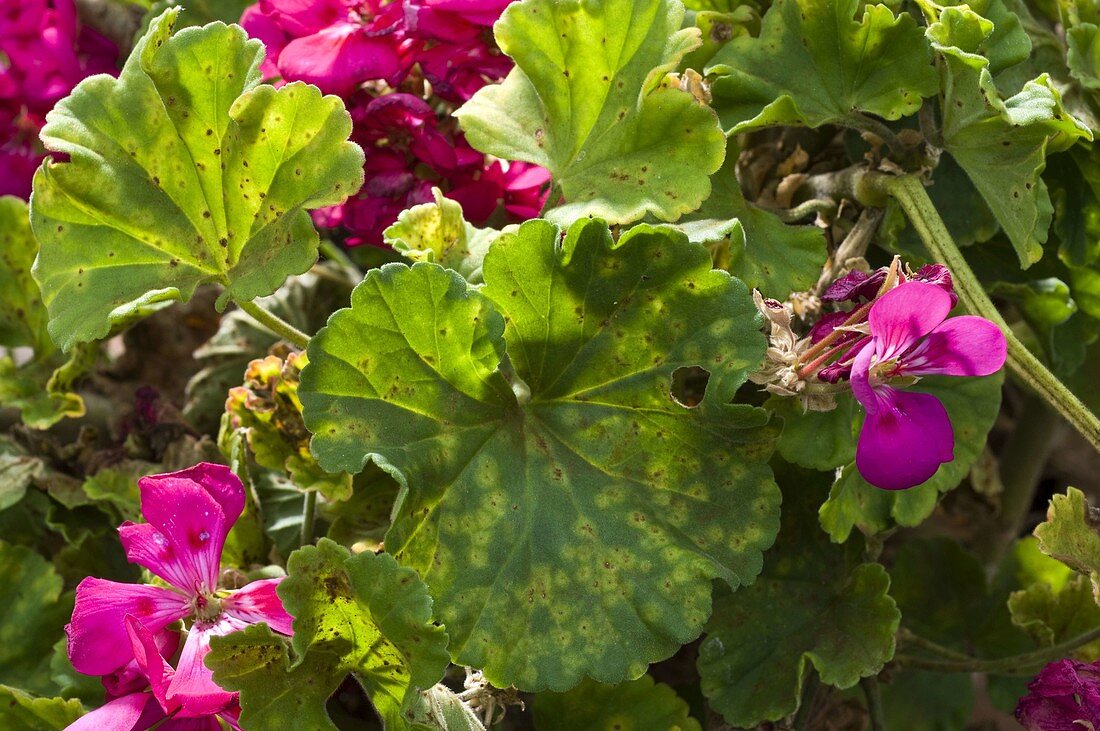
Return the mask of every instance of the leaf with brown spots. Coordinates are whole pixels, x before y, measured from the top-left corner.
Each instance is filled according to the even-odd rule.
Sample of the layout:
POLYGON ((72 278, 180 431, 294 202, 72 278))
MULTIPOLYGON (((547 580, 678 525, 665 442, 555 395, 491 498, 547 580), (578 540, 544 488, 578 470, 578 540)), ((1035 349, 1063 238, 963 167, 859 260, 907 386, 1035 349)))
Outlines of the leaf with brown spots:
POLYGON ((711 582, 716 577, 735 587, 753 582, 778 526, 779 495, 767 465, 776 435, 763 410, 729 403, 764 352, 758 317, 744 283, 711 268, 709 251, 668 228, 636 226, 615 241, 602 221, 583 219, 562 233, 548 221, 530 221, 493 242, 484 262, 484 287, 475 291, 458 275, 433 264, 389 265, 370 273, 353 295, 351 308, 338 312, 311 342, 299 392, 317 461, 328 470, 360 471, 369 460, 390 472, 404 485, 385 544, 401 563, 416 568, 433 592, 456 662, 481 668, 494 686, 566 690, 586 676, 609 682, 627 680, 698 636, 710 612, 711 582), (701 403, 689 409, 670 394, 675 370, 693 365, 710 372, 701 403))
POLYGON ((318 238, 307 210, 339 203, 361 185, 363 153, 349 138, 352 122, 340 99, 295 82, 279 89, 259 84, 263 47, 237 27, 216 23, 171 34, 179 9, 169 9, 154 20, 117 79, 104 75, 87 78, 49 114, 40 137, 48 150, 69 156, 67 162, 47 160, 35 175, 31 222, 42 248, 33 269, 50 316, 49 333, 66 350, 77 342, 103 338, 115 324, 148 303, 188 299, 200 283, 224 285, 219 308, 230 299, 245 301, 273 293, 289 275, 302 273, 315 261, 318 238))
POLYGON ((698 27, 681 29, 684 10, 679 0, 606 0, 602 2, 557 2, 553 0, 526 0, 511 4, 494 27, 498 44, 517 64, 502 84, 486 86, 456 113, 471 144, 481 151, 510 160, 524 160, 548 168, 565 201, 547 214, 550 219, 563 224, 584 216, 598 216, 612 223, 631 223, 651 214, 667 222, 699 207, 710 193, 709 176, 722 164, 725 141, 713 111, 679 88, 661 88, 660 82, 700 40, 698 27))
POLYGON ((432 600, 415 571, 398 566, 390 555, 366 553, 354 555, 330 540, 322 539, 317 546, 304 547, 290 557, 287 577, 277 590, 288 612, 295 617, 291 643, 262 627, 251 627, 245 632, 214 639, 207 663, 221 687, 241 692, 242 726, 251 729, 335 729, 325 710, 325 702, 350 672, 362 686, 390 730, 408 728, 403 711, 418 701, 420 691, 431 687, 441 679, 448 663, 446 631, 432 622, 432 600))

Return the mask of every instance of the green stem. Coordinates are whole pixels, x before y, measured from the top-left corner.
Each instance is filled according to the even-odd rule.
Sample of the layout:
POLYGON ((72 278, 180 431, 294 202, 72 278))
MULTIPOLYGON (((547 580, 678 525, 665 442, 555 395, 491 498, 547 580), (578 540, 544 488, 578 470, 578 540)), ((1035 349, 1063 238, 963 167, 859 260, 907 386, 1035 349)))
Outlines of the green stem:
POLYGON ((1027 675, 1039 666, 1067 657, 1076 649, 1100 639, 1100 626, 1079 636, 1055 645, 1019 655, 996 659, 969 658, 963 659, 929 659, 903 655, 895 655, 895 661, 904 666, 947 673, 958 672, 977 672, 1004 675, 1027 675))
POLYGON ((254 301, 237 302, 238 307, 267 329, 298 348, 305 349, 308 344, 310 337, 273 313, 263 308, 254 301))
POLYGON ((872 676, 863 678, 859 681, 866 697, 870 722, 871 731, 885 731, 886 727, 884 712, 879 686, 876 677, 872 676))
POLYGON ((303 514, 303 519, 300 534, 300 546, 307 546, 313 543, 314 536, 315 514, 317 494, 316 490, 309 490, 304 493, 303 514))
POLYGON ((792 223, 800 220, 811 214, 830 212, 835 212, 837 208, 837 204, 834 200, 821 198, 807 200, 789 209, 768 209, 782 221, 786 223, 792 223))
POLYGON ((972 658, 964 653, 953 650, 930 640, 915 634, 903 627, 899 632, 899 639, 903 644, 913 646, 936 654, 944 658, 962 661, 968 661, 972 658))
POLYGON ((915 176, 891 176, 876 174, 868 176, 868 183, 894 198, 904 211, 932 256, 943 263, 951 270, 957 293, 964 306, 973 314, 985 317, 999 326, 1007 339, 1008 347, 1008 367, 1019 379, 1059 412, 1096 450, 1100 452, 1100 419, 1085 406, 1013 333, 986 294, 982 286, 951 237, 928 195, 921 180, 915 176))
POLYGON ((320 243, 319 248, 320 253, 329 260, 338 264, 348 277, 353 284, 358 283, 363 277, 362 272, 342 248, 330 241, 326 240, 320 243))

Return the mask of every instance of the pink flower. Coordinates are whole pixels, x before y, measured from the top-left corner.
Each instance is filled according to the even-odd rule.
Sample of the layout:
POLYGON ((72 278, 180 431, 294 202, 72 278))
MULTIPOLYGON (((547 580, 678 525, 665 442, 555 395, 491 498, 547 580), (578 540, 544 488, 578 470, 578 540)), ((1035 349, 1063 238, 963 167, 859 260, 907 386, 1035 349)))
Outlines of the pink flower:
POLYGON ((230 706, 234 697, 214 684, 203 662, 209 650, 210 636, 227 634, 258 622, 266 622, 274 631, 292 635, 292 618, 284 609, 275 591, 280 579, 257 580, 234 592, 218 588, 221 554, 227 534, 244 509, 244 486, 228 467, 203 462, 187 470, 140 479, 142 511, 147 524, 124 523, 118 530, 129 560, 144 567, 168 583, 170 587, 122 584, 89 576, 77 588, 72 621, 67 627, 69 656, 75 669, 87 675, 109 675, 136 661, 155 686, 161 681, 165 710, 182 715, 210 715, 230 706), (160 674, 159 664, 151 674, 143 658, 135 653, 128 624, 132 619, 154 636, 181 618, 191 621, 176 671, 160 674))
POLYGON ((239 729, 238 721, 240 710, 235 694, 226 694, 219 689, 201 703, 184 707, 177 697, 169 698, 168 691, 177 672, 165 661, 165 654, 172 655, 175 650, 177 633, 165 633, 155 636, 132 616, 126 616, 126 629, 134 659, 127 667, 130 682, 124 687, 113 686, 103 679, 107 690, 107 703, 67 727, 66 731, 142 731, 153 728, 181 731, 220 731, 219 716, 234 729, 239 729), (167 651, 162 637, 171 638, 167 651))
POLYGON ((1100 729, 1100 662, 1089 664, 1069 659, 1065 659, 1047 665, 1029 685, 1029 694, 1020 700, 1016 709, 1016 718, 1027 731, 1069 731, 1075 729, 1100 729))
POLYGON ((867 412, 857 447, 856 463, 861 475, 871 484, 884 489, 904 489, 920 484, 931 477, 941 464, 953 460, 954 434, 946 409, 934 395, 900 390, 914 378, 926 375, 985 376, 1000 370, 1006 358, 1006 339, 997 326, 983 317, 965 316, 946 319, 952 307, 952 296, 939 285, 911 280, 888 292, 876 301, 869 313, 870 338, 858 345, 851 371, 852 391, 867 412))
POLYGON ((537 217, 548 195, 549 171, 536 165, 523 162, 511 162, 506 171, 500 162, 494 161, 474 177, 462 182, 448 192, 447 196, 461 203, 466 219, 478 223, 486 221, 499 207, 503 207, 511 219, 521 221, 537 217))

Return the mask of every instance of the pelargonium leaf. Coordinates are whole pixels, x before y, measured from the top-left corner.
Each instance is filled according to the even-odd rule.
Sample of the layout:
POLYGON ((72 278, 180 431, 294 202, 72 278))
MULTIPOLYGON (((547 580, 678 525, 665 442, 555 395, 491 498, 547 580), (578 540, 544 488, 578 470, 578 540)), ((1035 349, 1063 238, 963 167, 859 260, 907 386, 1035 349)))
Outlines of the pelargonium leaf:
POLYGON ((315 546, 307 546, 290 556, 287 577, 277 590, 288 612, 295 617, 289 649, 285 641, 265 628, 252 627, 245 632, 214 639, 207 662, 220 686, 240 693, 243 728, 283 729, 300 728, 335 729, 324 708, 328 697, 350 672, 359 681, 390 729, 407 728, 402 710, 415 701, 419 691, 439 682, 448 663, 445 630, 432 623, 432 599, 413 570, 399 566, 390 555, 368 553, 352 556, 346 549, 324 538, 315 546))
POLYGON ((718 600, 699 653, 698 664, 703 690, 711 706, 735 727, 754 727, 762 721, 774 721, 793 713, 799 706, 802 685, 812 664, 822 682, 844 689, 855 685, 860 678, 877 674, 894 653, 894 638, 901 616, 888 591, 891 579, 879 563, 862 563, 852 547, 833 546, 817 524, 816 511, 828 482, 820 476, 793 470, 781 481, 785 487, 782 525, 776 545, 769 553, 766 567, 754 585, 733 594, 725 594, 718 600))
POLYGON ((1070 486, 1065 495, 1056 495, 1051 499, 1046 521, 1036 527, 1034 534, 1039 542, 1039 547, 1042 552, 1059 560, 1076 571, 1090 577, 1095 597, 1100 604, 1100 511, 1089 505, 1083 492, 1070 486))
POLYGON ((586 0, 565 3, 552 0, 523 0, 509 6, 495 26, 496 42, 517 64, 502 84, 484 87, 456 113, 471 144, 479 150, 506 159, 532 162, 548 169, 566 202, 549 213, 553 220, 564 223, 586 215, 598 216, 612 223, 630 223, 650 214, 668 222, 700 206, 711 191, 708 176, 721 166, 725 141, 714 113, 685 90, 658 87, 664 74, 675 69, 684 54, 699 45, 698 28, 681 29, 684 10, 679 0, 586 0))
POLYGON ((992 24, 965 6, 943 8, 939 21, 929 26, 927 34, 942 61, 940 65, 944 93, 942 109, 942 133, 946 149, 968 175, 1013 244, 1022 266, 1026 268, 1040 259, 1054 212, 1046 185, 1041 178, 1048 152, 1068 148, 1079 139, 1092 140, 1092 132, 1063 108, 1061 96, 1046 74, 1024 85, 1023 89, 1009 99, 1002 99, 993 81, 988 60, 980 51, 992 31, 992 24))
POLYGON ((700 731, 701 727, 698 721, 690 717, 688 704, 676 694, 674 689, 663 683, 657 683, 647 674, 618 685, 610 685, 587 680, 567 693, 543 693, 536 695, 531 707, 537 731, 570 731, 581 728, 597 731, 642 731, 646 729, 666 729, 670 731, 700 731))
POLYGON ((419 693, 419 697, 406 706, 404 713, 414 731, 485 731, 485 726, 467 703, 446 686, 441 683, 419 693))
POLYGON ((433 262, 456 271, 472 284, 480 283, 483 260, 490 244, 501 233, 493 229, 478 229, 464 220, 461 204, 445 197, 438 188, 433 188, 434 202, 417 205, 400 213, 397 220, 383 232, 384 242, 410 260, 433 262))
POLYGON ((57 731, 65 728, 77 720, 85 712, 80 700, 68 700, 57 697, 36 697, 18 688, 0 684, 0 726, 7 731, 57 731))
POLYGON ((764 351, 757 318, 744 284, 711 268, 709 252, 672 230, 639 225, 614 241, 605 223, 585 218, 571 226, 562 242, 557 226, 533 220, 493 243, 484 262, 485 287, 475 292, 458 275, 433 264, 389 265, 371 272, 353 295, 351 308, 336 313, 312 341, 300 391, 314 452, 325 469, 359 471, 369 459, 393 473, 407 488, 385 542, 399 561, 418 569, 436 597, 455 661, 481 668, 494 686, 565 690, 587 676, 609 683, 628 679, 698 635, 710 610, 710 580, 720 577, 733 587, 752 581, 776 532, 779 495, 766 464, 776 434, 761 410, 729 403, 764 351), (697 365, 710 372, 705 398, 697 408, 682 407, 669 395, 674 370, 697 365))
POLYGON ((0 606, 4 606, 4 620, 0 625, 0 682, 32 692, 53 693, 49 664, 53 644, 63 635, 63 628, 71 612, 72 604, 71 594, 62 595, 62 578, 46 560, 28 548, 0 542, 0 606))
POLYGON ((1000 410, 1001 388, 1004 379, 1003 372, 989 377, 964 379, 943 377, 927 377, 915 389, 937 396, 945 406, 952 424, 955 439, 954 460, 942 465, 930 479, 918 486, 902 491, 882 490, 867 483, 859 474, 853 462, 844 467, 820 511, 821 525, 836 542, 845 542, 854 527, 870 536, 883 531, 895 524, 910 527, 920 524, 932 513, 940 495, 958 486, 982 451, 987 436, 1000 410))
POLYGON ((42 249, 33 269, 50 316, 49 332, 63 348, 105 336, 114 324, 147 303, 189 298, 199 284, 211 282, 225 286, 219 305, 230 299, 245 301, 274 292, 289 275, 303 273, 315 260, 318 238, 307 209, 339 203, 362 183, 362 150, 347 140, 352 123, 340 100, 298 82, 277 89, 260 84, 261 43, 247 38, 242 28, 216 23, 171 34, 179 9, 169 9, 156 18, 117 78, 103 75, 86 79, 48 115, 41 137, 46 149, 68 155, 69 162, 47 161, 36 174, 30 216, 42 249))
POLYGON ((764 16, 760 37, 741 36, 728 43, 713 59, 706 73, 716 75, 711 91, 724 128, 734 134, 773 125, 803 125, 811 127, 850 121, 854 112, 870 113, 892 121, 917 112, 924 97, 933 95, 938 88, 928 44, 911 14, 895 15, 886 5, 865 3, 860 0, 777 0, 764 16))
MULTIPOLYGON (((1057 589, 1039 581, 1009 596, 1008 606, 1014 624, 1024 630, 1041 646, 1048 646, 1070 640, 1083 634, 1100 625, 1100 606, 1094 597, 1089 579, 1081 575, 1075 575, 1062 587, 1057 589)), ((1095 641, 1075 649, 1072 654, 1075 658, 1087 662, 1093 662, 1100 659, 1100 641, 1095 641)))

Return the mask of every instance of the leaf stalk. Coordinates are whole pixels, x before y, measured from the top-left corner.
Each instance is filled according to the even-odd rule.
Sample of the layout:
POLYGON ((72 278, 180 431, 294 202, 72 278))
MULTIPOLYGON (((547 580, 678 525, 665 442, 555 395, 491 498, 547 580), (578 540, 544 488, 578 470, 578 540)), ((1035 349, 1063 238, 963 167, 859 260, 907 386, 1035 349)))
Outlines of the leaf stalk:
POLYGON ((304 350, 310 341, 309 336, 273 313, 265 309, 254 301, 237 302, 238 307, 264 327, 296 347, 304 350))

